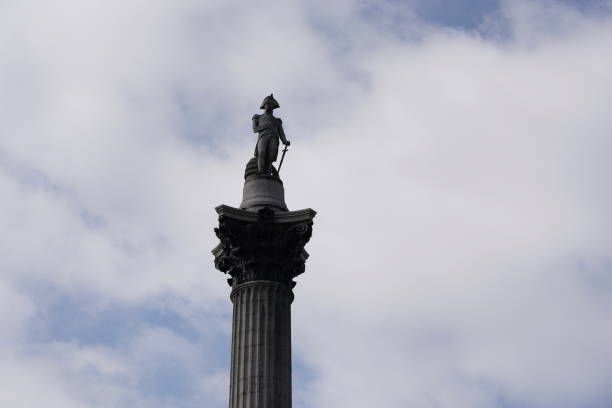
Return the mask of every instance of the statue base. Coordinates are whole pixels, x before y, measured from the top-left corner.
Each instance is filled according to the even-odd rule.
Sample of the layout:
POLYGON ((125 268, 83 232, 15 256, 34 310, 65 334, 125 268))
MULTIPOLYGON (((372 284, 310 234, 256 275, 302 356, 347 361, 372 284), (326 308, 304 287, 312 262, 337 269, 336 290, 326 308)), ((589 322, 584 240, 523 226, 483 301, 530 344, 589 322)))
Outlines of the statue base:
POLYGON ((257 174, 247 176, 244 185, 242 202, 240 205, 240 209, 252 211, 257 211, 265 207, 269 207, 273 210, 288 211, 284 198, 284 189, 282 181, 276 176, 257 174))

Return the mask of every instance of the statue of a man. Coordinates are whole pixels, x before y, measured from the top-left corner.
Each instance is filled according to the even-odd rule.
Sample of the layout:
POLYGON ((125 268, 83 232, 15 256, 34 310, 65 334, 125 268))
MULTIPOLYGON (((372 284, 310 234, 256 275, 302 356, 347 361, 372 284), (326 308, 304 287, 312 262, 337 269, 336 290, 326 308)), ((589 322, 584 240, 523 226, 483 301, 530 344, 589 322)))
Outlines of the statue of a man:
POLYGON ((255 148, 255 156, 257 159, 258 173, 270 175, 273 171, 272 163, 277 160, 279 143, 279 139, 288 147, 291 143, 286 139, 282 125, 282 120, 273 116, 273 110, 280 107, 278 103, 274 98, 272 94, 265 97, 259 109, 264 109, 264 114, 255 114, 252 119, 253 131, 258 134, 257 144, 255 148))

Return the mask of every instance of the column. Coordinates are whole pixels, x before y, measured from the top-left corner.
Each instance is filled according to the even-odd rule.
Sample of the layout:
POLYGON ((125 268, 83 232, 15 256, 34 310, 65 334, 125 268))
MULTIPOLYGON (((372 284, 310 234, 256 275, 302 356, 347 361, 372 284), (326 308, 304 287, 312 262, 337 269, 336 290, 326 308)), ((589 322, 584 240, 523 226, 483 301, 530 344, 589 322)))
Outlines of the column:
POLYGON ((291 321, 290 308, 294 293, 286 285, 270 281, 253 281, 236 286, 231 295, 233 306, 232 360, 231 364, 229 408, 292 408, 291 392, 291 321))

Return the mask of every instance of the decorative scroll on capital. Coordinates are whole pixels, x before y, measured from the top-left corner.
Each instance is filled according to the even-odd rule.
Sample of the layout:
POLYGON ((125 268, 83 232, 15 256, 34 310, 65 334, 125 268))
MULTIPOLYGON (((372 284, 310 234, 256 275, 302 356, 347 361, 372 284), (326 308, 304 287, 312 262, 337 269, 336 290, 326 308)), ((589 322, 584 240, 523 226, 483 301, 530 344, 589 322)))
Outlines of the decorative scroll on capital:
POLYGON ((229 283, 231 287, 246 282, 260 280, 274 281, 285 284, 291 288, 295 286, 294 278, 304 272, 308 255, 304 247, 311 237, 313 221, 316 212, 311 209, 287 212, 275 212, 268 208, 264 208, 256 212, 242 210, 223 205, 216 208, 219 215, 219 227, 214 230, 220 242, 212 252, 215 258, 215 268, 230 275, 229 283))

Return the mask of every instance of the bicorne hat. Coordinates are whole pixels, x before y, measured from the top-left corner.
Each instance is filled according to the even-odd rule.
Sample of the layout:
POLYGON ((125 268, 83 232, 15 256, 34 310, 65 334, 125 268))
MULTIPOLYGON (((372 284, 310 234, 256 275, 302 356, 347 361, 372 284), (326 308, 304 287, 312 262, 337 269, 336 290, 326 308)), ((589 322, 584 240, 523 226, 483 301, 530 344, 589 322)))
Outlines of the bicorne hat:
POLYGON ((265 97, 261 104, 260 109, 265 109, 265 105, 268 104, 270 104, 271 109, 275 109, 280 107, 279 103, 277 102, 273 96, 273 94, 269 94, 271 95, 265 97))

